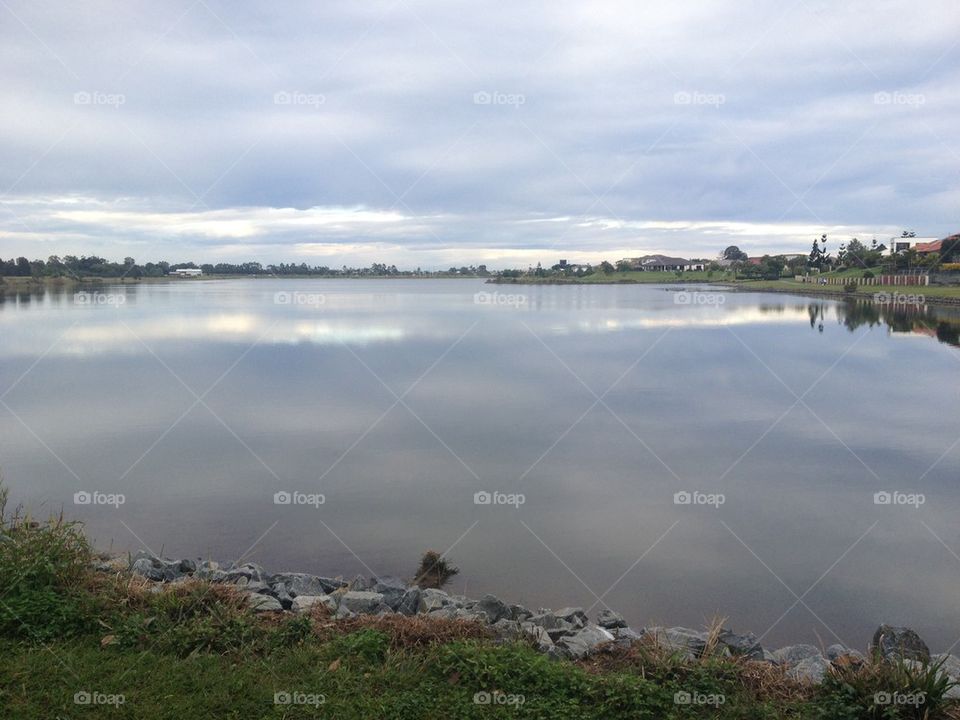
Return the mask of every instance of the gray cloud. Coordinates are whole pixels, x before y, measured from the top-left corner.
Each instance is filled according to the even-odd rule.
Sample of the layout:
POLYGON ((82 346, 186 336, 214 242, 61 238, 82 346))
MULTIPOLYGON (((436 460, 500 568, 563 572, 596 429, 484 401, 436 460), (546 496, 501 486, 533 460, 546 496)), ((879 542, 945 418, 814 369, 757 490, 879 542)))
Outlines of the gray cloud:
POLYGON ((950 2, 909 3, 902 0, 843 6, 812 0, 791 6, 721 1, 650 8, 624 2, 597 4, 521 2, 496 12, 478 6, 400 0, 337 6, 297 3, 269 13, 256 3, 102 3, 95 14, 84 8, 9 1, 3 8, 0 141, 0 255, 94 252, 115 256, 288 260, 315 257, 328 264, 380 261, 439 267, 454 262, 553 262, 558 255, 591 259, 649 250, 711 256, 731 241, 753 250, 805 250, 814 233, 885 238, 906 226, 932 236, 956 232, 959 86, 955 12, 950 2))

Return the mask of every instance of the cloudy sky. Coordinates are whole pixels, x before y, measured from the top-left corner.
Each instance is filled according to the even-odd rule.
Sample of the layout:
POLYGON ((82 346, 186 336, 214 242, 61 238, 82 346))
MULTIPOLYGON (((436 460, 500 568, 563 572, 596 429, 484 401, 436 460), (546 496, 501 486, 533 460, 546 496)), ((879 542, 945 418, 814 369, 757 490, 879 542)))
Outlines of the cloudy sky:
POLYGON ((593 261, 654 252, 711 258, 731 242, 751 252, 806 251, 815 235, 887 239, 907 227, 928 238, 960 231, 960 13, 954 0, 791 1, 724 0, 660 3, 518 0, 502 5, 421 0, 261 3, 219 0, 63 2, 0 0, 0 257, 95 253, 109 258, 292 261, 340 266, 382 261, 410 268, 482 263, 495 267, 567 259, 593 261))

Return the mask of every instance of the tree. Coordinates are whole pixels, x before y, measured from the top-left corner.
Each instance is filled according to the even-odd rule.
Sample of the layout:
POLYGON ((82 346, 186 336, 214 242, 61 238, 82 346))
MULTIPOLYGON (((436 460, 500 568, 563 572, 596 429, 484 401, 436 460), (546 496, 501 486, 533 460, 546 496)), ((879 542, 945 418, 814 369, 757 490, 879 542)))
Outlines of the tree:
POLYGON ((609 274, 613 273, 615 269, 614 266, 607 261, 603 261, 600 265, 600 269, 603 274, 609 274))
POLYGON ((616 264, 617 271, 624 272, 631 271, 632 267, 631 263, 627 260, 619 260, 616 264))
POLYGON ((725 260, 736 261, 745 261, 748 259, 748 255, 737 246, 731 245, 724 250, 722 255, 725 260))
POLYGON ((825 233, 818 239, 814 239, 807 264, 820 270, 829 260, 829 256, 826 251, 827 237, 825 233))

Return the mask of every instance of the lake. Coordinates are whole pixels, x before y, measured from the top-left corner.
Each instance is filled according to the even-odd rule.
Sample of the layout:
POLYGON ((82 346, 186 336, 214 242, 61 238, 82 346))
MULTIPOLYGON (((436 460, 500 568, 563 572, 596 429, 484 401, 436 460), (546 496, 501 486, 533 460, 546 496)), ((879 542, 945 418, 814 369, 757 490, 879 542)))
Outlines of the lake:
POLYGON ((960 494, 959 311, 911 304, 890 306, 674 286, 497 286, 465 280, 199 280, 4 295, 0 307, 0 470, 17 504, 82 520, 99 548, 230 559, 243 556, 275 571, 411 576, 423 550, 446 551, 461 571, 450 588, 477 598, 487 592, 534 608, 577 605, 621 611, 634 627, 655 624, 699 627, 718 614, 734 629, 763 635, 763 645, 840 642, 863 649, 878 622, 912 626, 938 652, 960 640, 960 494))

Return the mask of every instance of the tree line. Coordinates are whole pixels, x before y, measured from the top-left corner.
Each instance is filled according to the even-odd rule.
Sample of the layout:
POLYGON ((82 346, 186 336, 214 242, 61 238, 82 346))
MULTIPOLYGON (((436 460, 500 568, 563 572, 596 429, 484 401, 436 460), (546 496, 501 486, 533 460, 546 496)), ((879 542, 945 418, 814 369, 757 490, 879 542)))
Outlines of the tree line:
POLYGON ((0 257, 0 276, 45 278, 67 277, 78 279, 87 277, 126 278, 162 277, 177 269, 201 269, 205 275, 354 277, 489 276, 486 265, 453 267, 443 271, 399 270, 396 266, 383 263, 374 263, 367 267, 349 267, 345 265, 339 268, 301 263, 262 264, 258 262, 202 264, 191 262, 172 263, 165 261, 137 263, 133 257, 127 257, 121 262, 113 262, 98 256, 53 255, 45 259, 28 260, 25 256, 6 260, 0 257))

